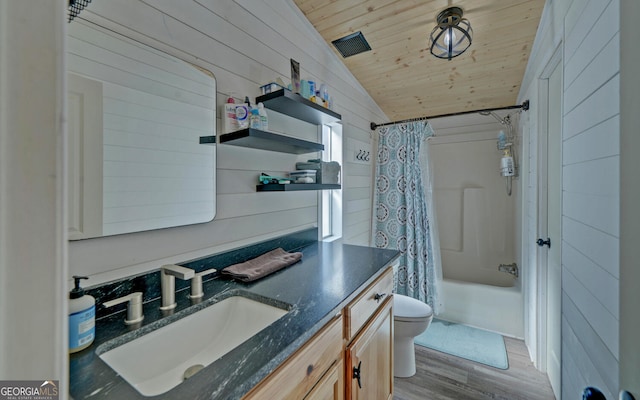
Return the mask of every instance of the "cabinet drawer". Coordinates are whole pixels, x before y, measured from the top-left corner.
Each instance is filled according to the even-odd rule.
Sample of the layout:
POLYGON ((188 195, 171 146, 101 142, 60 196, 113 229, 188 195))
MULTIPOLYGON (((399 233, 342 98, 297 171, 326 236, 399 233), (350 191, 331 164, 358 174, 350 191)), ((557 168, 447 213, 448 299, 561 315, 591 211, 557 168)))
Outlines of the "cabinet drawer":
POLYGON ((336 360, 342 356, 343 347, 342 332, 343 321, 341 316, 337 316, 323 328, 308 342, 261 382, 245 396, 242 400, 255 399, 287 399, 298 400, 303 398, 309 392, 336 360))
POLYGON ((345 307, 345 317, 346 321, 345 330, 345 335, 349 342, 382 304, 386 298, 392 295, 393 283, 393 270, 389 266, 386 271, 379 277, 355 299, 350 304, 345 307))

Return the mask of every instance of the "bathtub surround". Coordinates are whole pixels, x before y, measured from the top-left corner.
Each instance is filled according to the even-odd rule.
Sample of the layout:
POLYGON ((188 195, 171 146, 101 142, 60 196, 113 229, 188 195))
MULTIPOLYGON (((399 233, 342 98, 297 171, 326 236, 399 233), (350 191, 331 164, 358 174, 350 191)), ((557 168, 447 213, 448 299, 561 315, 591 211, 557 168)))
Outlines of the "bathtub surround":
POLYGON ((377 248, 399 249, 402 253, 399 264, 394 271, 395 285, 396 292, 418 299, 430 305, 436 315, 441 311, 441 301, 439 291, 441 272, 439 253, 433 251, 436 247, 432 241, 438 234, 430 225, 430 220, 433 214, 429 207, 425 192, 430 190, 424 186, 420 161, 421 149, 427 138, 434 134, 428 121, 417 121, 385 126, 378 129, 378 153, 375 177, 376 185, 373 219, 374 229, 373 242, 377 248))
POLYGON ((438 316, 442 319, 463 324, 499 333, 503 335, 518 338, 524 338, 523 306, 523 297, 519 286, 503 287, 486 284, 444 279, 442 283, 442 289, 441 293, 446 302, 446 309, 438 316))
POLYGON ((432 123, 439 135, 429 140, 432 151, 435 205, 438 221, 447 221, 438 225, 444 278, 500 286, 513 286, 514 276, 498 271, 499 265, 518 262, 516 251, 517 221, 516 207, 520 199, 519 180, 514 180, 513 191, 510 197, 505 190, 505 178, 500 175, 499 162, 502 154, 497 145, 496 133, 504 128, 493 116, 476 114, 462 119, 437 120, 432 123))
MULTIPOLYGON (((289 313, 192 377, 186 382, 157 397, 161 399, 194 398, 225 399, 239 399, 309 339, 358 294, 358 289, 364 287, 377 278, 383 269, 399 256, 397 251, 341 244, 339 241, 328 243, 316 242, 298 249, 304 254, 302 260, 296 265, 249 284, 242 283, 217 277, 204 283, 204 296, 200 303, 192 305, 186 288, 175 295, 178 304, 172 315, 166 316, 159 310, 160 299, 148 300, 144 307, 145 318, 139 328, 132 330, 123 323, 124 311, 99 318, 96 325, 96 340, 90 348, 70 356, 71 395, 75 399, 145 399, 96 356, 111 349, 232 295, 240 295, 289 310, 289 313)), ((232 264, 233 260, 254 258, 256 252, 264 252, 264 243, 257 246, 184 264, 191 267, 206 268, 214 261, 219 268, 232 264)))
POLYGON ((500 175, 499 162, 502 153, 499 149, 497 134, 505 126, 501 122, 506 114, 517 119, 530 113, 507 109, 495 111, 497 118, 490 113, 486 116, 480 113, 454 118, 441 118, 431 122, 438 135, 429 139, 433 166, 435 207, 438 221, 447 221, 438 225, 444 279, 442 285, 442 294, 446 308, 439 318, 468 325, 518 338, 524 337, 521 282, 513 275, 499 270, 500 265, 518 262, 517 246, 518 228, 517 206, 521 196, 518 180, 514 180, 513 191, 510 197, 505 190, 505 178, 500 175))

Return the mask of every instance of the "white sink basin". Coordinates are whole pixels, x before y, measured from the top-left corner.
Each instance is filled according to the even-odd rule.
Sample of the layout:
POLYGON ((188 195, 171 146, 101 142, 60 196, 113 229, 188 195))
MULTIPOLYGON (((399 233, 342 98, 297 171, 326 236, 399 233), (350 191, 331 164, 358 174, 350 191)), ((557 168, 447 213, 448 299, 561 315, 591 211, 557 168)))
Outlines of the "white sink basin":
MULTIPOLYGON (((120 346, 98 356, 144 396, 151 396, 164 393, 184 381, 186 371, 191 367, 199 365, 206 367, 257 333, 285 315, 288 311, 240 296, 232 296, 120 346)), ((197 370, 201 367, 195 367, 189 371, 197 370)))

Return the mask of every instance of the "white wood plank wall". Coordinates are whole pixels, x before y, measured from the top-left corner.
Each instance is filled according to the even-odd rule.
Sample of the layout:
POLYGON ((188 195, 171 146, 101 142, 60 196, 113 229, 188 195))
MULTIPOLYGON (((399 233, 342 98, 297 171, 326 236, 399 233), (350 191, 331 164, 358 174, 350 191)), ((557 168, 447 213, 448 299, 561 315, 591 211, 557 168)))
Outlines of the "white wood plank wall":
MULTIPOLYGON (((597 386, 610 398, 617 398, 619 375, 619 264, 620 179, 619 66, 619 0, 565 1, 547 1, 545 13, 522 86, 520 100, 530 99, 533 106, 528 119, 522 122, 523 134, 528 137, 527 148, 529 164, 527 191, 524 204, 525 222, 524 253, 529 253, 525 261, 527 288, 530 293, 536 289, 533 283, 536 260, 534 242, 536 238, 537 198, 536 154, 538 135, 536 104, 539 104, 538 79, 558 45, 562 45, 563 91, 563 151, 562 290, 562 382, 561 393, 563 399, 579 399, 584 386, 597 386)), ((529 324, 534 320, 529 306, 529 324)), ((535 348, 535 343, 528 342, 529 346, 535 348)))
MULTIPOLYGON (((326 83, 334 100, 335 110, 343 116, 344 153, 354 150, 347 144, 352 140, 371 147, 369 122, 386 122, 387 118, 290 0, 198 0, 177 2, 172 0, 111 0, 92 3, 81 16, 213 72, 216 77, 218 106, 222 105, 231 91, 238 100, 247 95, 253 100, 259 94, 259 86, 280 77, 287 83, 290 75, 290 57, 301 63, 302 77, 326 83)), ((166 261, 176 262, 244 245, 317 225, 317 196, 316 192, 255 193, 255 183, 259 172, 283 172, 294 168, 296 161, 313 158, 314 154, 299 156, 221 145, 217 149, 217 216, 210 223, 75 242, 70 242, 70 274, 91 274, 94 283, 156 268, 166 261)), ((368 245, 370 237, 371 193, 372 165, 355 163, 345 154, 343 166, 343 236, 346 243, 368 245)), ((316 127, 269 111, 269 129, 312 140, 318 140, 316 127)))
POLYGON ((565 17, 563 133, 563 226, 568 227, 563 235, 563 396, 567 398, 587 385, 597 385, 605 390, 608 398, 616 398, 618 385, 619 329, 618 303, 619 293, 619 206, 620 199, 619 137, 619 0, 591 1, 584 5, 574 2, 565 17))

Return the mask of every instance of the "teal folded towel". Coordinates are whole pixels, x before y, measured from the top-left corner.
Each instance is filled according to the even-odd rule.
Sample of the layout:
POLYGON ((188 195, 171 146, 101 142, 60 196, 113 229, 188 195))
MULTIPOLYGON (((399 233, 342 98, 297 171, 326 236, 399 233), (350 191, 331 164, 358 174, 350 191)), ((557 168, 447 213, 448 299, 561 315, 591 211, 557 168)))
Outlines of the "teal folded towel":
POLYGON ((303 257, 301 252, 288 253, 281 248, 277 248, 260 256, 242 263, 235 264, 225 268, 220 273, 234 278, 244 282, 250 282, 256 280, 297 262, 303 257))

